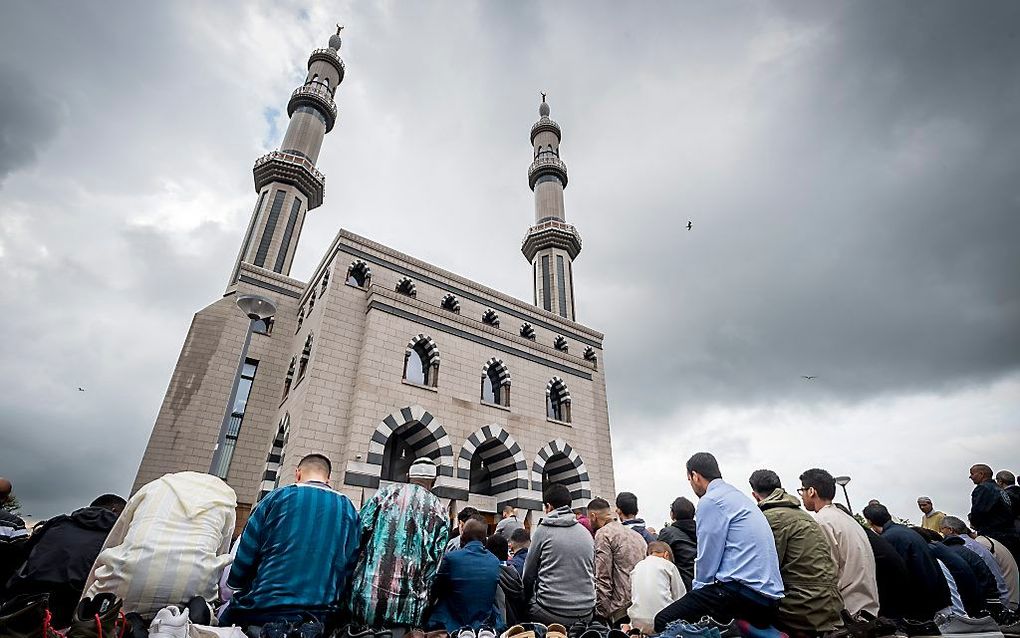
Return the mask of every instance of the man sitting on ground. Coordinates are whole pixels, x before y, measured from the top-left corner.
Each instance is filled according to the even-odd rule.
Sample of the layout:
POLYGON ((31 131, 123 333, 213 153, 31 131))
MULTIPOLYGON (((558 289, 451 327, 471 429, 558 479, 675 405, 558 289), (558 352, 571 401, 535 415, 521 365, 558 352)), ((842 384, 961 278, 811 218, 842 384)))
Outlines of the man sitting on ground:
POLYGON ((230 543, 235 524, 236 493, 225 482, 213 475, 191 471, 168 474, 145 485, 131 497, 107 538, 92 568, 83 595, 92 598, 101 593, 111 593, 124 601, 122 610, 125 614, 133 612, 149 619, 165 606, 186 604, 197 596, 209 601, 217 600, 217 583, 224 569, 230 562, 230 543))
POLYGON ((663 528, 658 535, 658 540, 666 543, 670 546, 674 562, 688 591, 692 588, 694 573, 694 564, 697 553, 696 525, 694 520, 695 510, 694 504, 685 497, 677 497, 671 505, 670 514, 672 521, 670 525, 663 528))
POLYGON ((28 558, 7 584, 7 597, 12 598, 17 595, 45 593, 49 595, 49 609, 52 615, 51 625, 58 628, 68 627, 82 594, 90 571, 108 535, 127 503, 124 499, 111 493, 97 498, 88 506, 67 514, 55 517, 37 526, 27 544, 28 558))
POLYGON ((523 577, 525 562, 531 543, 530 533, 525 528, 521 527, 513 532, 509 540, 509 548, 511 552, 511 557, 508 564, 516 570, 519 576, 523 577))
POLYGON ((590 622, 595 602, 594 575, 594 546, 591 534, 578 523, 572 510, 570 489, 561 484, 554 484, 546 488, 543 497, 546 515, 539 522, 534 531, 531 547, 526 558, 523 580, 532 621, 548 625, 556 623, 569 627, 579 621, 590 622))
POLYGON ((806 509, 815 514, 815 520, 819 523, 829 542, 833 558, 838 568, 838 584, 845 608, 854 617, 862 611, 874 618, 878 616, 880 606, 874 554, 865 532, 858 522, 837 509, 832 502, 835 496, 836 484, 831 474, 823 469, 808 469, 800 475, 801 487, 798 491, 806 509))
POLYGON ((919 534, 900 524, 893 523, 886 507, 880 503, 866 506, 863 512, 864 517, 868 520, 875 532, 890 542, 904 560, 910 580, 911 599, 904 613, 906 618, 917 621, 928 621, 938 612, 949 606, 951 602, 948 585, 942 572, 927 546, 926 542, 919 534))
POLYGON ((431 491, 437 476, 437 466, 431 458, 421 456, 410 465, 408 484, 397 483, 382 488, 365 504, 360 513, 362 529, 362 550, 352 581, 351 610, 355 623, 392 629, 393 638, 400 638, 409 628, 421 626, 423 615, 429 602, 428 595, 439 568, 449 532, 447 509, 431 491))
POLYGON ((598 497, 588 504, 589 517, 596 532, 594 541, 595 559, 596 617, 613 628, 627 621, 627 612, 631 604, 631 586, 630 575, 635 566, 646 557, 647 544, 640 534, 626 528, 613 514, 607 501, 598 497))
POLYGON ((776 547, 768 521, 751 500, 723 480, 715 456, 702 452, 693 455, 686 463, 687 478, 699 501, 696 513, 698 544, 693 590, 657 614, 654 623, 655 631, 660 632, 673 620, 696 622, 706 615, 721 621, 740 618, 757 627, 768 628, 775 622, 779 599, 783 598, 783 586, 776 547))
POLYGON ((509 540, 516 529, 523 529, 524 525, 517 519, 516 510, 513 506, 507 505, 502 508, 502 518, 495 528, 495 533, 509 540))
POLYGON ((945 516, 942 522, 940 531, 944 538, 943 543, 949 546, 961 546, 980 558, 995 582, 996 597, 1002 605, 1009 609, 1016 610, 1016 601, 1012 600, 1011 593, 1004 576, 1000 565, 996 560, 994 555, 982 544, 971 538, 970 531, 962 520, 953 516, 945 516))
POLYGON ((632 603, 628 611, 631 625, 646 635, 654 634, 654 618, 664 608, 683 597, 687 592, 679 571, 673 561, 672 552, 666 542, 654 541, 647 546, 647 556, 637 564, 631 573, 632 603))
POLYGON ((841 613, 843 606, 838 587, 838 572, 826 535, 812 517, 800 509, 800 501, 782 488, 778 474, 763 468, 752 473, 749 480, 753 496, 769 523, 775 540, 785 595, 779 603, 778 626, 792 635, 804 633, 814 635, 833 631, 842 626, 841 613))
POLYGON ((616 512, 621 523, 627 528, 638 532, 643 538, 647 544, 656 540, 656 536, 647 529, 644 519, 638 518, 638 500, 635 494, 628 492, 621 492, 616 499, 616 512))
POLYGON ((358 555, 361 529, 359 516, 349 498, 328 486, 332 463, 322 454, 309 454, 302 459, 295 470, 295 483, 275 489, 263 498, 252 512, 239 539, 235 557, 226 585, 235 591, 222 624, 236 624, 243 627, 274 622, 294 622, 303 620, 308 613, 327 624, 339 609, 339 603, 358 555))
POLYGON ((1011 553, 1001 543, 986 536, 971 531, 970 536, 979 544, 990 552, 999 566, 1008 590, 1010 603, 1007 607, 1012 611, 1017 611, 1020 600, 1020 568, 1011 553))
MULTIPOLYGON (((496 595, 501 572, 499 558, 488 551, 483 544, 486 540, 487 524, 470 518, 463 527, 461 535, 462 545, 460 550, 447 554, 443 559, 432 588, 433 597, 436 601, 426 625, 426 629, 443 630, 454 636, 461 628, 468 627, 476 631, 483 626, 494 629, 497 635, 505 629, 504 624, 496 609, 496 595)), ((494 534, 494 538, 503 538, 494 534)))

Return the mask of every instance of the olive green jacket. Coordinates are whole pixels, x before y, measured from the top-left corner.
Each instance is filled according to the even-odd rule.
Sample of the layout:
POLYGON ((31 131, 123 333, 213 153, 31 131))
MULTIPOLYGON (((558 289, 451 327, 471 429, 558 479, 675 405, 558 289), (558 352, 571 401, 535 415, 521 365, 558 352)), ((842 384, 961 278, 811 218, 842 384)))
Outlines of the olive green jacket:
POLYGON ((798 499, 780 488, 758 503, 769 523, 775 539, 785 593, 779 604, 779 621, 785 629, 815 632, 827 632, 842 626, 840 615, 843 606, 838 587, 838 572, 825 534, 811 516, 802 510, 798 499))

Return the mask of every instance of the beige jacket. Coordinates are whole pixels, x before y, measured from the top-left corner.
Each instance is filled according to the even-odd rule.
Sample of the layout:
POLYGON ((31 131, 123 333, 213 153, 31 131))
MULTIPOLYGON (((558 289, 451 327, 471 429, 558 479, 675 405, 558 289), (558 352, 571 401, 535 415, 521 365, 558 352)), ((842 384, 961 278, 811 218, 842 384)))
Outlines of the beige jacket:
POLYGON ((838 568, 838 586, 844 602, 844 606, 850 613, 855 615, 863 610, 877 617, 879 612, 879 602, 875 558, 867 534, 855 518, 846 514, 830 504, 815 513, 816 520, 820 525, 830 544, 833 558, 838 568))
POLYGON ((632 603, 631 588, 631 573, 637 564, 644 559, 647 551, 647 544, 639 532, 626 528, 618 520, 614 520, 599 529, 595 535, 595 575, 596 603, 595 612, 597 616, 613 621, 623 617, 632 603))

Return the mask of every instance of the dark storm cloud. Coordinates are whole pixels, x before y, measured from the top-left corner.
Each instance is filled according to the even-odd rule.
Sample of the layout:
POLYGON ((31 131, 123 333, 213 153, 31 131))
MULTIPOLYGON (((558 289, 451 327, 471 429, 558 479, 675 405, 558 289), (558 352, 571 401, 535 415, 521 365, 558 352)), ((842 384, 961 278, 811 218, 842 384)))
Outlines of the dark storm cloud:
POLYGON ((64 119, 59 104, 53 97, 50 90, 19 70, 0 64, 0 187, 10 174, 33 164, 41 151, 53 138, 64 119))

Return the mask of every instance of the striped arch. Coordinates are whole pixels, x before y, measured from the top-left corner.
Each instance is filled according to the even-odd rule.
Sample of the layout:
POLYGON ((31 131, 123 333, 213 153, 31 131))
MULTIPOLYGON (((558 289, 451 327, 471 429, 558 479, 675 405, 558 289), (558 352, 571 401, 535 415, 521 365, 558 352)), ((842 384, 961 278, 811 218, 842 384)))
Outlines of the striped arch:
POLYGON ((366 262, 359 259, 352 261, 347 270, 346 283, 360 287, 367 287, 370 282, 372 274, 370 269, 366 262), (351 281, 353 277, 353 282, 351 281))
POLYGON ((407 345, 405 355, 409 356, 412 350, 420 347, 427 358, 430 365, 434 367, 438 367, 440 363, 440 355, 438 347, 432 338, 421 333, 412 338, 407 345))
POLYGON ((517 507, 523 506, 522 500, 528 498, 530 485, 526 459, 522 449, 508 431, 496 424, 490 424, 482 427, 470 435, 461 447, 457 462, 457 477, 461 485, 471 484, 471 468, 476 456, 487 466, 491 487, 486 495, 496 497, 498 507, 508 504, 517 507))
POLYGON ((569 444, 560 439, 555 439, 542 448, 538 453, 532 466, 531 477, 532 491, 541 494, 544 489, 543 482, 547 480, 549 484, 559 483, 567 486, 571 490, 572 508, 586 507, 591 497, 591 490, 588 470, 580 456, 569 444))
POLYGON ((437 462, 439 479, 436 486, 443 484, 442 477, 454 477, 454 461, 451 442, 444 428, 433 415, 420 406, 415 405, 400 409, 384 418, 377 427, 369 443, 368 464, 374 467, 376 478, 382 478, 383 461, 387 443, 394 434, 400 435, 413 451, 416 457, 427 456, 437 462))
POLYGON ((286 413, 280 423, 276 435, 273 440, 271 448, 268 454, 260 490, 256 502, 258 502, 279 485, 280 476, 279 474, 283 464, 286 446, 289 436, 289 426, 290 420, 289 413, 286 413))
POLYGON ((509 370, 502 360, 493 356, 483 365, 482 370, 483 374, 488 374, 491 369, 496 368, 496 374, 499 385, 504 385, 509 386, 511 383, 511 375, 509 370))

